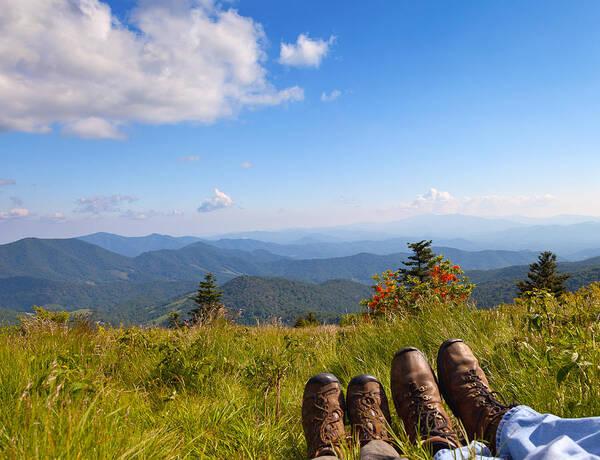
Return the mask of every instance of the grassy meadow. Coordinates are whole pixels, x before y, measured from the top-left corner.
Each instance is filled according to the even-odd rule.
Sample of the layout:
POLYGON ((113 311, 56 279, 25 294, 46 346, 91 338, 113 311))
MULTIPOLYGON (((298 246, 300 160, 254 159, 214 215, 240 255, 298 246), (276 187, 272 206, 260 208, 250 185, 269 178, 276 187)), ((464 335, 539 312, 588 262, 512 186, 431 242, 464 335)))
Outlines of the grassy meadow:
MULTIPOLYGON (((84 323, 63 327, 42 319, 25 321, 24 325, 0 330, 0 457, 9 459, 74 458, 88 459, 173 458, 246 459, 305 459, 305 444, 301 428, 300 409, 304 384, 311 375, 326 371, 337 375, 344 386, 358 373, 372 373, 381 379, 391 401, 389 367, 395 351, 410 344, 423 350, 434 366, 438 346, 449 337, 462 337, 476 353, 494 388, 512 400, 565 417, 600 415, 600 348, 596 340, 600 329, 600 284, 567 296, 563 304, 542 296, 530 302, 502 306, 496 311, 474 311, 464 306, 424 301, 419 312, 405 318, 344 327, 324 326, 294 330, 273 325, 250 327, 223 324, 181 330, 91 327, 84 323), (280 405, 277 409, 277 384, 280 388, 280 405)), ((393 426, 409 458, 430 458, 427 453, 404 442, 403 430, 392 406, 393 426)), ((357 458, 357 448, 349 447, 348 458, 357 458)))

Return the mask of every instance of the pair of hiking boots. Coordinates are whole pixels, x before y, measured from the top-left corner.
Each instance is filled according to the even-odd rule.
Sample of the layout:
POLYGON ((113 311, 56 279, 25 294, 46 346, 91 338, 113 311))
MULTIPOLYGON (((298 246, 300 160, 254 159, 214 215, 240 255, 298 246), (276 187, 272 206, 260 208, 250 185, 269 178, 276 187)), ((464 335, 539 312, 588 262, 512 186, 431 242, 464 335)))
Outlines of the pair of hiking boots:
MULTIPOLYGON (((438 380, 423 353, 414 347, 403 348, 395 354, 391 368, 391 389, 395 407, 412 442, 419 440, 433 452, 446 448, 456 448, 460 446, 460 441, 442 404, 442 395, 452 411, 462 422, 468 437, 485 440, 494 454, 497 427, 504 414, 517 404, 508 405, 500 401, 490 389, 487 378, 469 347, 461 339, 451 339, 444 342, 438 351, 437 360, 438 380)), ((302 418, 309 459, 324 455, 335 455, 342 457, 340 446, 346 439, 343 416, 347 413, 353 432, 360 442, 361 446, 373 440, 392 441, 389 431, 391 419, 387 398, 383 387, 377 378, 371 375, 362 374, 355 377, 349 382, 346 401, 340 383, 334 375, 324 373, 313 376, 306 384, 302 407, 302 418)))

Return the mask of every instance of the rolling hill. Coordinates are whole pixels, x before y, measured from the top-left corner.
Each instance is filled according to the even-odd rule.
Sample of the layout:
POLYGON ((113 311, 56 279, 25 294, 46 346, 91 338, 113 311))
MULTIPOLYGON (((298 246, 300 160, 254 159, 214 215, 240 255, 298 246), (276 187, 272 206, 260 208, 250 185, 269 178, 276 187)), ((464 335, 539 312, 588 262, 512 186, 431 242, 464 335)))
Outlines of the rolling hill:
POLYGON ((150 277, 137 273, 131 259, 77 239, 48 239, 26 238, 13 243, 0 245, 0 278, 23 276, 50 280, 103 282, 121 280, 139 281, 152 279, 150 277))
MULTIPOLYGON (((236 279, 236 289, 247 294, 244 306, 244 322, 277 313, 287 317, 299 309, 302 302, 293 300, 293 295, 282 295, 286 291, 303 292, 297 299, 305 299, 308 310, 315 305, 329 314, 342 312, 345 305, 354 305, 341 289, 334 290, 338 300, 326 296, 320 284, 332 279, 343 279, 353 297, 361 282, 361 298, 367 295, 372 274, 399 267, 406 258, 406 253, 379 255, 366 253, 334 258, 296 259, 271 253, 252 240, 249 250, 221 248, 202 242, 196 242, 179 249, 151 251, 132 257, 123 256, 77 239, 47 240, 29 238, 0 246, 0 308, 16 311, 29 311, 33 305, 60 305, 70 310, 85 308, 97 311, 99 317, 112 321, 145 322, 165 314, 161 306, 177 300, 191 292, 208 271, 213 272, 221 284, 236 279), (278 285, 263 285, 264 294, 259 287, 263 278, 279 278, 278 285), (284 285, 282 278, 289 283, 310 283, 312 294, 295 284, 284 285), (264 298, 267 292, 287 303, 286 308, 274 298, 264 298), (247 287, 241 282, 249 276, 256 277, 247 287)), ((472 296, 482 308, 512 301, 516 293, 515 282, 527 276, 528 264, 520 264, 493 270, 466 270, 477 287, 472 296)), ((488 267, 492 264, 507 263, 517 257, 534 259, 533 253, 516 253, 508 251, 464 251, 451 248, 435 248, 463 267, 488 267)), ((583 261, 559 263, 559 270, 572 274, 566 285, 572 290, 600 279, 600 256, 583 261)), ((234 304, 242 305, 239 297, 234 304)))
MULTIPOLYGON (((239 312, 238 322, 245 324, 254 324, 271 320, 273 318, 280 318, 285 324, 292 324, 297 317, 313 311, 321 321, 337 322, 342 314, 359 312, 361 308, 360 301, 370 295, 370 288, 362 284, 343 279, 331 280, 318 284, 299 282, 281 278, 266 278, 251 276, 241 276, 227 282, 219 288, 224 291, 223 302, 233 313, 239 312)), ((157 318, 153 318, 154 322, 162 322, 166 320, 166 314, 171 311, 176 310, 186 314, 195 304, 186 297, 154 309, 154 315, 163 313, 157 318)))
POLYGON ((218 248, 202 243, 195 243, 178 250, 164 250, 147 252, 133 258, 114 253, 78 239, 43 239, 27 238, 16 242, 0 246, 0 278, 23 277, 62 281, 76 281, 94 283, 118 281, 145 282, 155 280, 200 280, 208 270, 215 273, 222 282, 243 274, 263 275, 268 273, 263 265, 284 258, 261 250, 251 252, 218 248))

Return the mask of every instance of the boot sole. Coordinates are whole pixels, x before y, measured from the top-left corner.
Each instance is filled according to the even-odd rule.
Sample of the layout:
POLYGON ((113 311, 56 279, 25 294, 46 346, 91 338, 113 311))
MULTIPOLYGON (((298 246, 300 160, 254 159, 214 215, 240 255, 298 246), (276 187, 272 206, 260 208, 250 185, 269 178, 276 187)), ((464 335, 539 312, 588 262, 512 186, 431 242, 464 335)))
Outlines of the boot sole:
MULTIPOLYGON (((458 412, 455 406, 451 400, 449 393, 446 388, 441 378, 438 378, 437 383, 441 394, 448 406, 456 417, 460 419, 458 412)), ((443 342, 438 351, 436 362, 438 372, 438 376, 440 373, 440 369, 442 369, 441 362, 441 356, 446 349, 451 345, 455 343, 464 342, 463 340, 454 338, 455 339, 449 339, 443 342)))

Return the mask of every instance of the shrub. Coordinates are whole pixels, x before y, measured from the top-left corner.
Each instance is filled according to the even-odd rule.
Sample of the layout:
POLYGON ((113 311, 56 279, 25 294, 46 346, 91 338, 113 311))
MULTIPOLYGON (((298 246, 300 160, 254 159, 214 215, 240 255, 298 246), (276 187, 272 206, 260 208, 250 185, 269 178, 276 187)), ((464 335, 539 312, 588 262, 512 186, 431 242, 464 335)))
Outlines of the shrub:
POLYGON ((310 312, 304 317, 298 317, 295 322, 294 325, 295 328, 309 327, 313 327, 321 325, 319 321, 316 317, 312 312, 310 312))
POLYGON ((368 316, 405 315, 420 308, 422 301, 432 297, 443 302, 450 303, 454 302, 463 303, 469 298, 474 287, 459 266, 454 264, 449 260, 440 255, 433 258, 430 262, 429 275, 422 280, 417 277, 403 275, 389 270, 381 274, 377 274, 373 276, 375 283, 372 287, 376 293, 370 298, 362 301, 362 305, 366 307, 368 316), (398 280, 402 276, 403 284, 398 280))

